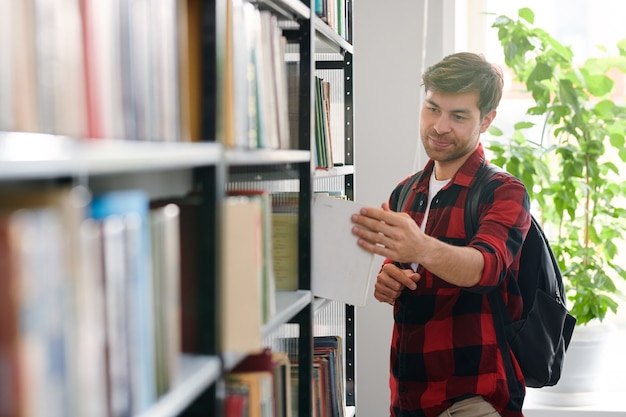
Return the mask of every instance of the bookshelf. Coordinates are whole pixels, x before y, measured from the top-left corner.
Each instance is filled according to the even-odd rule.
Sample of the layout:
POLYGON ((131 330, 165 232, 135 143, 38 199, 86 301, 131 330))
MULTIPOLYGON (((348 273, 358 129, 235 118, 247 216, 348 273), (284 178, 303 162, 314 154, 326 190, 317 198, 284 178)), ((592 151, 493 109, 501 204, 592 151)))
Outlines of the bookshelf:
MULTIPOLYGON (((0 4, 0 16, 26 40, 19 47, 1 38, 9 58, 0 75, 0 215, 51 206, 65 216, 62 190, 83 190, 85 194, 71 221, 62 220, 58 241, 68 240, 66 273, 71 297, 56 299, 67 308, 59 318, 68 320, 61 329, 65 350, 63 375, 32 374, 62 387, 54 392, 38 384, 17 386, 18 373, 3 376, 1 398, 10 398, 6 386, 20 391, 16 404, 31 404, 33 415, 121 415, 148 417, 224 415, 226 378, 250 352, 224 350, 224 328, 234 329, 223 317, 229 265, 225 265, 224 247, 230 195, 252 190, 265 193, 297 195, 297 203, 289 208, 297 221, 297 272, 294 289, 276 291, 268 317, 260 322, 260 346, 277 347, 286 337, 295 340, 293 355, 298 367, 295 416, 313 416, 314 345, 316 337, 340 336, 343 341, 344 417, 355 414, 354 367, 354 306, 315 297, 311 290, 311 203, 315 192, 333 190, 354 198, 351 14, 351 0, 346 1, 340 13, 326 3, 318 15, 316 5, 296 0, 166 0, 99 3, 95 0, 32 2, 34 14, 24 5, 0 4), (107 286, 114 269, 129 282, 136 257, 125 252, 141 239, 131 231, 135 224, 126 219, 116 235, 124 249, 107 249, 107 241, 81 234, 96 196, 113 196, 132 188, 145 199, 148 214, 176 203, 177 257, 168 252, 149 253, 138 263, 149 262, 152 279, 177 265, 179 298, 151 300, 152 311, 180 309, 179 336, 182 340, 172 359, 171 352, 150 338, 148 350, 170 356, 158 358, 160 366, 168 367, 165 378, 166 390, 144 394, 146 384, 133 385, 140 371, 129 365, 107 368, 118 350, 109 339, 117 329, 125 334, 121 348, 129 362, 141 356, 133 346, 147 343, 134 337, 119 316, 104 314, 116 308, 106 305, 115 288, 107 286), (269 106, 261 99, 270 92, 243 80, 241 46, 242 23, 257 13, 274 27, 276 39, 285 39, 277 62, 286 72, 272 81, 278 91, 269 106), (316 120, 326 117, 326 133, 334 138, 323 152, 334 154, 330 166, 318 167, 316 120), (316 116, 316 77, 333 81, 327 114, 316 116), (32 203, 29 192, 46 194, 52 190, 56 202, 32 203), (105 264, 114 251, 127 270, 105 264), (129 392, 106 389, 120 380, 129 392), (63 44, 37 56, 57 39, 63 44), (102 356, 80 358, 83 349, 102 356), (50 16, 50 24, 41 26, 41 16, 50 16), (11 86, 26 86, 19 96, 11 86), (284 121, 291 111, 289 135, 284 121), (251 117, 251 96, 258 103, 251 117), (89 332, 89 324, 98 323, 97 332, 89 332), (295 73, 287 74, 288 63, 294 64, 295 73), (101 291, 79 298, 96 287, 101 291), (244 87, 249 96, 237 96, 244 87), (112 321, 125 328, 110 328, 112 321), (178 299, 180 306, 166 305, 178 299), (276 124, 258 122, 277 119, 276 124), (108 404, 107 395, 117 399, 108 404)), ((14 348, 20 365, 28 360, 2 322, 0 344, 14 348)), ((128 312, 140 304, 132 286, 122 297, 129 297, 128 312)), ((5 248, 0 227, 0 271, 7 263, 5 248)), ((263 80, 270 71, 261 69, 256 76, 263 80)), ((261 62, 256 44, 250 51, 261 62)), ((128 317, 128 326, 136 326, 134 315, 128 317)), ((129 219, 137 213, 115 213, 129 219)), ((0 411, 13 406, 0 402, 0 411)), ((165 248, 167 237, 157 242, 165 248)), ((45 270, 32 276, 44 278, 45 270)))

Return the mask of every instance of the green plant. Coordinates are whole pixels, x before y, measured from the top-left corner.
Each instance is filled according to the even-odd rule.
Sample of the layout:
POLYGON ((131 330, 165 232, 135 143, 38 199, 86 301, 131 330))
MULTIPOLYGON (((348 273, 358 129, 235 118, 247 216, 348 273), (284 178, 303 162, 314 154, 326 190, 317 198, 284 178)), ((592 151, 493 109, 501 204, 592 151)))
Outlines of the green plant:
POLYGON ((526 111, 525 119, 516 124, 509 141, 500 141, 503 131, 495 127, 489 132, 498 139, 487 145, 492 161, 520 178, 528 189, 533 205, 533 212, 545 228, 564 276, 569 307, 581 325, 595 319, 602 321, 609 310, 616 313, 621 294, 616 285, 618 279, 626 279, 624 259, 618 257, 618 242, 622 240, 626 229, 626 210, 623 206, 626 198, 626 183, 620 179, 617 163, 626 161, 626 106, 611 99, 614 87, 609 71, 626 72, 626 39, 617 44, 618 53, 613 55, 600 47, 601 55, 576 66, 571 48, 560 43, 544 30, 534 26, 534 13, 527 7, 518 11, 518 20, 499 15, 494 22, 504 52, 505 62, 522 88, 532 97, 532 104, 526 111), (535 131, 537 141, 528 138, 535 131))

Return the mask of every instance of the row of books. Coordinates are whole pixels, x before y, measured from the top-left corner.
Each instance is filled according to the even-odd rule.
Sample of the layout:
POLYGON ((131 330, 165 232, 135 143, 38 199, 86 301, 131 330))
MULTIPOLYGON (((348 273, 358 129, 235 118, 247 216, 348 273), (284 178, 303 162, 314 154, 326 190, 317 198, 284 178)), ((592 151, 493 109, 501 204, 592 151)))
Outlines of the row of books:
POLYGON ((1 192, 0 197, 0 350, 3 371, 0 375, 0 415, 4 417, 34 415, 63 416, 100 416, 137 414, 145 410, 167 391, 177 370, 180 347, 179 297, 178 238, 178 207, 169 204, 151 208, 147 196, 136 189, 91 196, 82 186, 52 189, 37 188, 1 192))
POLYGON ((326 169, 334 167, 333 151, 331 130, 330 109, 330 83, 317 76, 315 78, 315 141, 314 158, 316 168, 324 168, 326 169))
POLYGON ((314 3, 315 11, 316 15, 329 25, 330 29, 331 28, 343 38, 348 40, 350 30, 347 25, 349 20, 347 14, 348 7, 345 0, 315 0, 314 3))
POLYGON ((277 17, 266 10, 259 10, 252 4, 245 0, 227 0, 225 53, 221 87, 223 100, 218 107, 223 128, 222 142, 228 148, 259 148, 288 149, 295 148, 290 139, 287 69, 285 59, 286 41, 279 26, 277 17))
POLYGON ((197 44, 189 41, 198 37, 195 10, 198 0, 139 0, 135 1, 111 0, 28 0, 17 2, 0 0, 0 26, 4 32, 0 38, 3 62, 0 72, 0 130, 50 133, 81 138, 101 138, 164 141, 191 140, 190 112, 198 106, 189 98, 198 87, 197 66, 197 54, 189 49, 197 44))
MULTIPOLYGON (((265 348, 247 355, 226 377, 226 394, 224 404, 224 417, 290 417, 298 415, 298 403, 299 372, 297 351, 294 347, 298 344, 296 339, 283 339, 277 341, 280 350, 265 348)), ((314 347, 312 382, 312 416, 317 417, 342 417, 346 416, 344 365, 345 367, 342 340, 340 336, 316 336, 313 341, 314 347)))
MULTIPOLYGON (((343 165, 346 163, 345 156, 345 142, 349 142, 353 138, 347 137, 346 122, 346 110, 350 111, 351 106, 346 103, 347 95, 349 95, 345 81, 346 76, 343 70, 331 69, 317 69, 316 74, 324 83, 328 83, 328 87, 324 88, 323 102, 329 127, 330 145, 330 151, 334 165, 343 165)), ((318 53, 315 58, 322 61, 335 61, 343 58, 331 53, 318 53)))

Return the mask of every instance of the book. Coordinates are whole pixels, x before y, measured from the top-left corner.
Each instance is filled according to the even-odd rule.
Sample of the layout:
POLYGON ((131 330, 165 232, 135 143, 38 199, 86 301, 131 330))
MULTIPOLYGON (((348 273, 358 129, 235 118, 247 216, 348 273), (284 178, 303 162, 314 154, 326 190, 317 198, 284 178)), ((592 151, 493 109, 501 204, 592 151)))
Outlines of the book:
POLYGON ((88 88, 90 112, 89 120, 91 124, 90 131, 96 134, 95 138, 110 138, 121 139, 126 138, 124 124, 124 109, 120 50, 122 43, 120 31, 121 0, 113 0, 105 2, 95 0, 83 0, 83 13, 88 14, 83 17, 84 27, 86 34, 85 56, 87 60, 87 70, 86 79, 88 83, 88 88))
POLYGON ((263 348, 247 355, 226 377, 226 382, 227 386, 238 386, 243 385, 247 387, 248 396, 247 405, 247 417, 275 417, 274 411, 275 407, 274 398, 273 371, 273 356, 271 350, 263 348))
MULTIPOLYGON (((13 400, 14 405, 27 400, 30 410, 44 410, 53 406, 63 414, 83 414, 84 401, 97 402, 106 393, 101 390, 89 391, 81 366, 87 363, 95 369, 98 365, 96 357, 83 357, 88 340, 81 325, 90 313, 82 310, 82 286, 91 280, 86 267, 90 265, 83 256, 84 243, 80 236, 80 230, 89 196, 87 190, 82 186, 54 188, 27 185, 14 189, 6 189, 0 192, 0 207, 9 220, 7 224, 12 231, 10 243, 6 248, 13 254, 9 258, 12 272, 2 274, 4 283, 11 284, 11 273, 20 285, 14 290, 7 289, 3 294, 18 297, 19 317, 32 317, 39 326, 25 326, 18 336, 17 345, 18 353, 25 346, 23 340, 31 347, 33 354, 19 354, 13 371, 19 368, 29 369, 32 374, 19 376, 23 382, 14 384, 16 396, 13 400), (64 391, 76 393, 76 396, 62 400, 54 399, 64 391), (46 370, 57 372, 57 380, 52 380, 45 374, 46 370), (22 367, 19 363, 28 363, 38 355, 40 359, 22 367), (44 288, 43 295, 36 291, 44 288), (45 325, 45 320, 50 320, 50 325, 45 325), (54 368, 48 368, 50 363, 54 363, 54 368), (23 336, 27 328, 29 335, 23 336), (49 361, 50 354, 55 355, 49 361), (29 282, 37 283, 34 287, 29 282), (58 405, 60 400, 64 405, 58 405)), ((88 415, 98 416, 97 412, 88 415)))
POLYGON ((321 87, 322 79, 316 75, 314 78, 314 89, 315 87, 314 96, 314 131, 315 135, 314 137, 315 147, 314 152, 315 168, 328 168, 326 156, 324 129, 324 119, 322 95, 322 85, 321 87))
POLYGON ((299 193, 295 192, 283 191, 285 192, 276 192, 271 194, 272 206, 272 251, 275 281, 276 290, 294 291, 299 287, 298 277, 298 248, 299 244, 298 239, 298 225, 299 193))
POLYGON ((223 407, 224 413, 223 412, 224 417, 248 417, 248 408, 249 388, 245 383, 234 380, 232 380, 226 384, 226 390, 223 407))
POLYGON ((300 125, 299 115, 300 101, 299 93, 300 75, 300 65, 299 61, 286 61, 287 98, 289 126, 289 149, 300 149, 300 131, 299 133, 300 125))
POLYGON ((322 115, 323 122, 324 144, 327 156, 327 167, 331 169, 334 165, 332 134, 331 130, 333 125, 331 122, 331 82, 322 79, 321 84, 322 90, 321 92, 323 108, 322 115))
POLYGON ((87 132, 86 117, 86 102, 82 32, 79 0, 50 1, 46 0, 35 0, 36 32, 38 84, 38 103, 41 132, 84 138, 87 132))
POLYGON ((75 406, 76 415, 87 415, 97 417, 105 417, 110 415, 107 395, 107 343, 106 339, 105 298, 104 280, 102 264, 103 260, 102 231, 99 222, 92 219, 84 219, 80 226, 80 248, 78 252, 81 263, 81 270, 80 279, 76 280, 75 287, 75 309, 76 337, 74 342, 76 354, 75 368, 77 383, 75 398, 77 402, 75 406))
POLYGON ((70 404, 65 394, 71 387, 71 371, 68 365, 68 343, 66 323, 70 320, 67 309, 59 307, 68 305, 68 266, 65 261, 67 248, 63 243, 63 222, 61 212, 54 206, 32 207, 5 211, 0 220, 0 244, 4 252, 0 256, 2 277, 0 288, 3 314, 0 335, 0 359, 3 365, 3 371, 0 376, 3 390, 9 388, 10 392, 4 392, 0 403, 4 408, 0 410, 1 416, 46 415, 62 417, 70 413, 70 404))
POLYGON ((181 339, 180 312, 181 308, 180 295, 181 264, 180 259, 180 209, 176 204, 170 203, 160 207, 152 208, 150 212, 152 257, 154 277, 155 356, 156 390, 157 396, 161 396, 171 388, 173 380, 178 370, 178 357, 181 350, 181 339))
POLYGON ((298 215, 294 213, 275 213, 272 213, 272 244, 274 271, 276 290, 284 290, 293 291, 298 288, 298 215))
POLYGON ((0 131, 11 131, 15 130, 14 125, 15 120, 14 109, 14 69, 15 65, 14 50, 16 46, 13 38, 15 29, 14 26, 17 14, 14 10, 13 2, 4 0, 0 1, 0 50, 3 51, 3 64, 0 68, 0 131))
POLYGON ((154 121, 157 138, 163 141, 173 141, 178 142, 182 140, 181 131, 180 104, 181 100, 179 79, 180 75, 179 47, 178 14, 186 1, 170 0, 152 1, 152 14, 149 18, 156 19, 160 24, 151 26, 151 46, 154 50, 152 71, 156 68, 156 75, 153 79, 153 89, 157 92, 159 117, 154 121))
POLYGON ((4 395, 0 396, 0 417, 20 416, 24 414, 24 404, 27 393, 27 388, 21 359, 22 353, 20 349, 20 275, 14 231, 15 223, 11 212, 0 212, 0 275, 2 279, 0 283, 0 361, 4 364, 4 368, 0 375, 0 385, 4 390, 4 395))
POLYGON ((136 322, 127 301, 130 297, 130 284, 126 276, 125 265, 126 261, 124 247, 124 221, 120 215, 109 215, 98 220, 101 230, 103 253, 102 273, 104 281, 107 365, 107 381, 109 405, 112 415, 128 415, 132 413, 132 393, 130 364, 134 355, 129 350, 132 345, 131 338, 131 332, 136 322))
POLYGON ((357 245, 357 239, 351 232, 352 226, 351 215, 358 212, 364 206, 353 201, 322 195, 318 195, 314 197, 312 212, 312 291, 315 296, 339 301, 356 306, 364 306, 374 279, 378 271, 379 263, 375 261, 376 256, 357 245))
POLYGON ((288 353, 281 351, 272 352, 272 365, 274 389, 275 415, 277 417, 291 417, 292 413, 292 406, 291 373, 291 362, 288 353))
POLYGON ((33 1, 22 1, 12 3, 14 15, 13 25, 14 31, 12 35, 12 39, 19 39, 19 47, 13 47, 11 56, 13 65, 12 80, 13 89, 11 94, 14 116, 13 130, 35 132, 40 131, 37 101, 37 89, 38 83, 37 79, 35 46, 36 24, 33 1))
POLYGON ((180 129, 181 141, 188 142, 200 142, 199 101, 200 84, 199 77, 200 66, 199 61, 199 42, 201 38, 199 26, 200 22, 196 17, 200 15, 200 0, 177 1, 177 8, 178 54, 178 60, 179 64, 178 73, 180 113, 180 129))
POLYGON ((272 376, 271 372, 243 372, 239 373, 231 373, 226 376, 227 391, 229 386, 238 386, 243 385, 247 391, 247 411, 245 415, 248 417, 272 417, 273 408, 272 391, 272 376))
POLYGON ((277 18, 266 10, 261 10, 258 17, 259 33, 257 47, 260 53, 256 60, 257 76, 259 96, 259 106, 260 118, 262 125, 260 139, 260 143, 262 147, 275 149, 280 148, 279 113, 279 105, 277 93, 280 88, 277 84, 278 80, 276 75, 280 74, 280 69, 274 67, 275 57, 280 52, 273 49, 274 39, 275 36, 280 36, 277 26, 277 18))
POLYGON ((276 313, 276 290, 275 269, 273 263, 272 210, 273 201, 272 196, 269 192, 262 190, 244 189, 229 191, 229 196, 244 196, 253 199, 258 199, 261 207, 262 242, 261 251, 262 274, 261 279, 261 312, 262 324, 267 323, 270 318, 276 313))
POLYGON ((257 350, 262 346, 262 336, 261 332, 262 318, 263 234, 262 204, 259 198, 244 196, 229 196, 222 201, 223 222, 222 227, 222 275, 218 300, 220 300, 219 315, 221 319, 220 327, 220 347, 223 352, 240 352, 245 353, 257 350))

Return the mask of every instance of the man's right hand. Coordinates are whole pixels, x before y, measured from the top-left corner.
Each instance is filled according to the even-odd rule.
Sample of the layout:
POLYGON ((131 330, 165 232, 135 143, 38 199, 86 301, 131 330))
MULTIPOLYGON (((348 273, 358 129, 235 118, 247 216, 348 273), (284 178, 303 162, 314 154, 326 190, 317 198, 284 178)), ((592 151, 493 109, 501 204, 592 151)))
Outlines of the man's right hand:
POLYGON ((378 274, 375 286, 374 296, 378 301, 387 303, 393 305, 395 301, 400 295, 403 289, 406 288, 413 290, 417 288, 417 283, 422 276, 411 269, 401 269, 392 263, 384 265, 380 273, 378 274))

